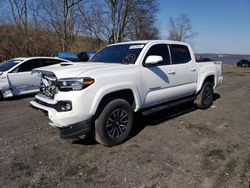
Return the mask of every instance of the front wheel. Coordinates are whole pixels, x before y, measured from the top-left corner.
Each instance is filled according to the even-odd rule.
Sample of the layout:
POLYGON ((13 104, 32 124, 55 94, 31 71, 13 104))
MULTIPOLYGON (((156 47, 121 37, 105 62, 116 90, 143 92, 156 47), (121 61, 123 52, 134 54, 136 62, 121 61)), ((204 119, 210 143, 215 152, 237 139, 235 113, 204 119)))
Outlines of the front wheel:
POLYGON ((212 105, 213 101, 213 87, 212 83, 207 81, 208 82, 205 82, 199 94, 198 95, 196 100, 195 101, 196 104, 198 108, 202 109, 206 109, 210 107, 212 105))
POLYGON ((122 99, 115 99, 110 102, 104 107, 103 107, 101 112, 95 121, 95 138, 98 142, 107 146, 114 146, 119 144, 122 143, 127 140, 132 129, 132 127, 134 119, 134 113, 132 108, 130 104, 126 101, 122 99))
POLYGON ((0 92, 0 100, 1 102, 4 98, 1 90, 0 92))

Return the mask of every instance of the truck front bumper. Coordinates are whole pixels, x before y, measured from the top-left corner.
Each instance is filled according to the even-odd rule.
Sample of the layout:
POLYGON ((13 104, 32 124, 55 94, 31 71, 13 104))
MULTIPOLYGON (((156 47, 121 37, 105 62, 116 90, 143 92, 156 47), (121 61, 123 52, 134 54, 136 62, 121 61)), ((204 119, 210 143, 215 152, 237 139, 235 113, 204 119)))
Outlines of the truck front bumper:
POLYGON ((59 128, 60 132, 60 137, 63 139, 70 139, 78 137, 82 135, 88 134, 91 130, 91 120, 87 120, 82 122, 81 122, 71 125, 67 127, 65 127, 59 128))
POLYGON ((31 107, 47 112, 48 116, 51 121, 51 123, 49 123, 51 126, 59 128, 60 132, 60 137, 65 139, 78 137, 78 136, 89 133, 91 130, 91 120, 92 116, 88 114, 87 105, 79 100, 83 98, 79 95, 78 97, 75 93, 75 97, 70 96, 67 92, 67 96, 66 94, 60 98, 54 99, 44 96, 46 95, 39 94, 35 96, 35 100, 30 102, 31 107), (71 104, 71 109, 70 107, 68 111, 60 111, 57 109, 61 108, 62 101, 66 101, 68 103, 66 104, 71 104), (85 110, 80 108, 83 105, 85 108, 85 110))
MULTIPOLYGON (((70 139, 78 137, 82 135, 87 134, 91 131, 91 119, 87 120, 73 124, 69 125, 66 127, 57 126, 59 125, 51 122, 49 124, 54 127, 58 127, 60 131, 60 137, 63 139, 70 139)), ((52 111, 54 110, 50 108, 42 105, 34 101, 31 101, 30 103, 31 107, 35 108, 36 109, 40 109, 40 110, 48 112, 52 110, 52 111)))

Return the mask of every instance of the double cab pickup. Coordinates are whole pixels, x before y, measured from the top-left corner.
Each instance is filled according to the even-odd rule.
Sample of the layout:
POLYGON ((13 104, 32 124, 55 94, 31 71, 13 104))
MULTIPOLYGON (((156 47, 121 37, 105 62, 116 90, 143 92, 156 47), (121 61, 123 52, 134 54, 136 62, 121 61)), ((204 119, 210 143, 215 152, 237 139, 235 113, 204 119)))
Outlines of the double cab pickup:
POLYGON ((42 68, 34 69, 33 72, 38 73, 41 77, 41 84, 40 93, 35 96, 35 100, 30 102, 32 106, 47 112, 52 126, 59 128, 61 138, 72 138, 91 133, 97 141, 107 146, 112 146, 117 145, 127 140, 134 125, 134 113, 139 112, 145 115, 177 105, 185 102, 194 101, 198 108, 205 109, 211 107, 213 100, 213 92, 216 87, 221 84, 223 80, 222 71, 222 64, 220 61, 196 62, 194 54, 189 44, 181 42, 165 40, 152 40, 150 41, 137 41, 120 43, 109 45, 101 50, 96 54, 86 63, 73 63, 67 62, 42 68))

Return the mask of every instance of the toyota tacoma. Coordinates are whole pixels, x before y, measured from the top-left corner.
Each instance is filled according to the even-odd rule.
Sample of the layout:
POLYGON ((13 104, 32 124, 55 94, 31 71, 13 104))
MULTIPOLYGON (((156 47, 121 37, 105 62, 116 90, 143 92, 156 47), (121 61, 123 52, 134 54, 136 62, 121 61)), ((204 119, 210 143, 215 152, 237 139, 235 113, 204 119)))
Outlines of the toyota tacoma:
POLYGON ((150 41, 137 41, 120 43, 109 45, 101 50, 90 59, 88 63, 83 64, 71 63, 67 62, 42 68, 34 69, 33 72, 38 73, 41 77, 41 85, 40 92, 30 104, 34 107, 48 112, 48 116, 51 121, 50 125, 59 128, 61 138, 73 138, 88 134, 92 134, 98 142, 108 146, 112 146, 117 145, 127 140, 134 124, 134 114, 137 112, 147 115, 179 104, 191 101, 195 101, 198 108, 205 109, 211 107, 213 100, 213 90, 222 83, 223 78, 222 73, 222 64, 220 61, 196 62, 195 57, 190 45, 182 42, 163 40, 152 40, 150 41))

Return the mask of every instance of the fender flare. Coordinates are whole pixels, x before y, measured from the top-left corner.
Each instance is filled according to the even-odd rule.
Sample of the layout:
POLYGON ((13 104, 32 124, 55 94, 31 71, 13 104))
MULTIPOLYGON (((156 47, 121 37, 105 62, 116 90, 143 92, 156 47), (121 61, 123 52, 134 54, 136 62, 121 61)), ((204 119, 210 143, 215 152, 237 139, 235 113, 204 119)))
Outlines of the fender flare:
POLYGON ((93 102, 91 106, 90 113, 92 115, 94 115, 97 110, 98 107, 100 103, 103 98, 104 97, 108 94, 119 91, 123 90, 127 90, 128 89, 132 91, 134 97, 135 103, 135 108, 134 110, 135 112, 139 110, 141 106, 140 95, 139 97, 139 92, 135 85, 131 83, 117 83, 115 84, 111 84, 103 87, 99 89, 94 98, 93 102))
POLYGON ((203 85, 205 80, 206 80, 207 77, 212 76, 214 77, 214 87, 216 84, 216 80, 217 82, 215 74, 213 72, 209 72, 203 75, 202 76, 198 83, 196 93, 198 93, 201 89, 203 85))

